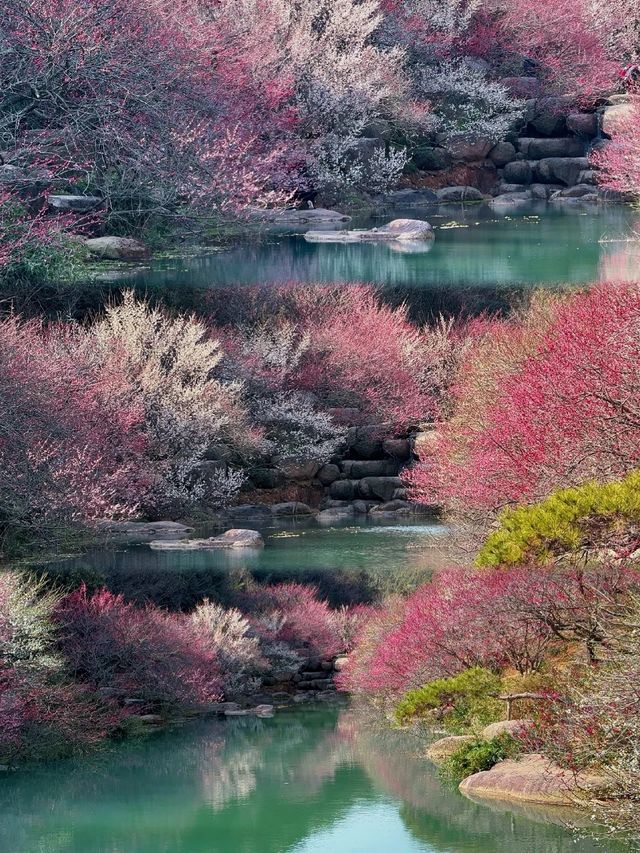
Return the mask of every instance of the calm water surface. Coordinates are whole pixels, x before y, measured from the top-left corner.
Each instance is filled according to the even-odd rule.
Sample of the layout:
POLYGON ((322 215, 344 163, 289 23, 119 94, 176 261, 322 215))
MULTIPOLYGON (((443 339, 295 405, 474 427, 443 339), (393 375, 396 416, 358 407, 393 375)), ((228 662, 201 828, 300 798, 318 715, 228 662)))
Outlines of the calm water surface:
MULTIPOLYGON (((434 569, 446 562, 446 529, 436 521, 375 522, 365 519, 323 526, 312 520, 289 523, 241 523, 262 530, 267 546, 263 549, 218 550, 173 552, 152 550, 146 544, 99 548, 80 557, 46 565, 47 572, 86 572, 87 567, 111 587, 140 602, 150 598, 166 607, 190 607, 206 595, 224 599, 228 592, 251 577, 260 582, 298 581, 317 585, 323 595, 335 604, 375 601, 387 594, 407 592, 429 579, 434 569)), ((204 528, 198 534, 209 535, 217 531, 204 528)))
POLYGON ((134 744, 123 744, 93 758, 14 773, 0 781, 0 850, 12 853, 340 853, 593 853, 598 849, 591 841, 573 841, 558 812, 531 811, 509 806, 479 806, 440 784, 428 762, 411 754, 406 738, 374 734, 345 709, 321 707, 282 712, 269 721, 247 718, 199 723, 134 744))
POLYGON ((167 294, 173 299, 222 286, 311 282, 347 283, 356 281, 373 282, 383 286, 390 299, 406 299, 421 317, 438 311, 469 312, 504 307, 515 297, 538 287, 576 286, 598 280, 612 281, 630 279, 640 264, 640 243, 628 239, 633 232, 640 230, 640 215, 622 206, 611 206, 588 211, 578 206, 561 212, 544 206, 502 216, 484 206, 468 205, 434 210, 413 209, 392 211, 382 219, 355 220, 351 225, 368 227, 398 216, 427 219, 435 226, 436 238, 423 252, 407 252, 405 247, 386 244, 327 244, 306 242, 301 234, 272 235, 214 253, 190 258, 160 259, 121 281, 147 291, 167 294))
MULTIPOLYGON (((494 804, 480 807, 441 785, 428 762, 415 756, 409 739, 377 734, 345 707, 304 708, 279 712, 271 721, 248 718, 197 723, 138 742, 113 746, 93 758, 0 774, 0 853, 328 853, 591 853, 618 848, 575 838, 563 825, 566 814, 494 804)), ((613 207, 592 215, 578 209, 553 213, 534 210, 503 217, 484 208, 468 207, 427 212, 395 211, 392 216, 427 217, 436 227, 436 240, 428 253, 400 253, 390 246, 309 244, 299 235, 274 236, 201 257, 159 261, 119 281, 182 305, 201 291, 229 285, 369 281, 382 284, 390 301, 407 299, 415 316, 422 318, 439 311, 472 311, 502 307, 530 291, 533 285, 574 287, 595 280, 621 281, 638 273, 640 249, 626 238, 640 222, 629 210, 613 207)), ((139 601, 151 598, 168 607, 189 607, 207 594, 220 596, 252 577, 259 581, 297 580, 315 583, 332 602, 373 601, 390 592, 410 589, 447 561, 444 530, 435 523, 354 524, 325 528, 311 522, 265 527, 266 549, 254 554, 219 552, 158 553, 144 545, 104 547, 76 558, 47 565, 49 571, 88 574, 139 601)))

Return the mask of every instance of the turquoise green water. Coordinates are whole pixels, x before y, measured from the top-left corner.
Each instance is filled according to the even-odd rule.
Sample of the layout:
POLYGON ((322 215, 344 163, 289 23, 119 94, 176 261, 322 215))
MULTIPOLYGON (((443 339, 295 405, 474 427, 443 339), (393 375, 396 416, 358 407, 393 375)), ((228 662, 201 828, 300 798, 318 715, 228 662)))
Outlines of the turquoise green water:
POLYGON ((117 284, 134 284, 143 292, 161 294, 175 303, 195 301, 197 292, 222 286, 292 282, 372 282, 382 285, 391 299, 407 299, 421 316, 439 311, 475 311, 503 306, 516 295, 528 292, 534 284, 547 287, 579 285, 597 280, 618 280, 629 278, 640 262, 640 244, 627 241, 630 234, 640 228, 640 216, 624 207, 613 206, 588 212, 578 207, 562 211, 532 208, 528 212, 504 216, 491 211, 487 206, 470 206, 431 210, 395 210, 382 220, 355 220, 354 225, 370 226, 400 215, 428 219, 436 228, 436 238, 426 252, 406 253, 389 244, 336 244, 306 243, 301 235, 273 235, 243 243, 222 251, 193 258, 158 259, 117 284))
POLYGON ((430 577, 433 570, 443 563, 444 528, 435 521, 397 523, 349 522, 324 527, 312 520, 290 524, 248 525, 262 529, 266 544, 264 549, 221 550, 172 552, 151 550, 146 544, 96 549, 78 558, 46 566, 48 572, 90 570, 105 581, 113 591, 123 592, 130 599, 141 601, 151 598, 158 603, 171 608, 188 608, 207 595, 222 599, 249 576, 262 583, 292 581, 316 584, 323 595, 333 604, 371 602, 391 593, 407 592, 430 577))
POLYGON ((5 853, 566 853, 596 853, 593 841, 573 841, 570 832, 553 822, 561 819, 557 813, 529 812, 514 807, 480 806, 441 786, 428 762, 409 753, 406 738, 378 736, 356 723, 352 714, 334 707, 283 712, 269 721, 247 718, 201 723, 136 744, 123 744, 95 757, 12 774, 0 779, 0 849, 5 853))

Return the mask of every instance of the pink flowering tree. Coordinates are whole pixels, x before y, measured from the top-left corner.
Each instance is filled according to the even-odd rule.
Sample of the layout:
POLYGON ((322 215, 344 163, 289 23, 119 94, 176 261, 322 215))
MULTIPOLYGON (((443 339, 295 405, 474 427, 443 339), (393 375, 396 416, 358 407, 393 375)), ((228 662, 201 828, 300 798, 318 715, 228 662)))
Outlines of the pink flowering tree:
POLYGON ((61 626, 60 647, 69 671, 75 679, 90 684, 93 689, 112 690, 116 696, 138 698, 149 707, 165 707, 170 711, 179 707, 220 700, 222 691, 216 655, 187 617, 169 614, 152 605, 140 609, 103 589, 90 595, 84 586, 63 599, 56 611, 56 618, 61 626))
POLYGON ((539 305, 528 318, 495 324, 466 355, 454 394, 454 415, 439 429, 433 444, 409 477, 415 499, 438 500, 454 507, 489 514, 508 504, 539 500, 558 487, 574 485, 593 479, 603 481, 618 478, 638 466, 638 389, 640 294, 634 284, 616 286, 603 284, 560 301, 539 305))

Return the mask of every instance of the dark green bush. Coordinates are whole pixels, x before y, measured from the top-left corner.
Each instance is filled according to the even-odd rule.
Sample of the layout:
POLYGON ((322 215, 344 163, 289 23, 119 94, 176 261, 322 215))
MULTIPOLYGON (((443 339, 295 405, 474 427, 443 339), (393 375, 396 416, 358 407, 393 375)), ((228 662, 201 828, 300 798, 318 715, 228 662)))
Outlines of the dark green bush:
POLYGON ((544 562, 554 556, 580 550, 595 542, 603 544, 610 538, 624 533, 625 529, 640 522, 640 472, 635 471, 621 480, 602 484, 594 482, 557 491, 541 502, 532 505, 503 510, 499 518, 499 528, 490 534, 476 559, 477 565, 484 567, 521 564, 531 560, 544 562))
POLYGON ((418 719, 424 719, 443 726, 448 731, 455 733, 464 733, 472 729, 484 726, 500 718, 501 705, 496 697, 501 691, 501 678, 489 670, 474 666, 452 677, 435 680, 419 688, 409 691, 397 705, 395 711, 395 719, 402 724, 418 719))
POLYGON ((457 785, 465 778, 481 771, 488 770, 498 762, 507 758, 513 758, 518 754, 519 744, 511 735, 505 733, 489 740, 483 740, 479 739, 465 744, 443 762, 439 770, 441 778, 457 785))

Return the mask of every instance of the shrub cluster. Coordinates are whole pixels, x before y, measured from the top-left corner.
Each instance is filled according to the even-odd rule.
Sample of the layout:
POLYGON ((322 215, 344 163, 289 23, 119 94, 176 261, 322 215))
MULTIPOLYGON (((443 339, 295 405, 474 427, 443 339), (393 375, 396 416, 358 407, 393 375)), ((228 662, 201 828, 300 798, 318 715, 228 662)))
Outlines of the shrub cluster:
POLYGON ((241 698, 256 692, 267 672, 289 670, 293 675, 304 661, 325 659, 349 650, 364 612, 332 611, 313 588, 292 584, 249 588, 242 597, 247 613, 205 600, 189 614, 167 612, 154 605, 136 606, 102 587, 90 593, 84 585, 70 593, 52 592, 45 583, 21 579, 17 573, 0 574, 0 763, 30 759, 53 758, 94 748, 103 738, 133 731, 138 715, 152 712, 167 718, 196 710, 226 698, 241 698))

